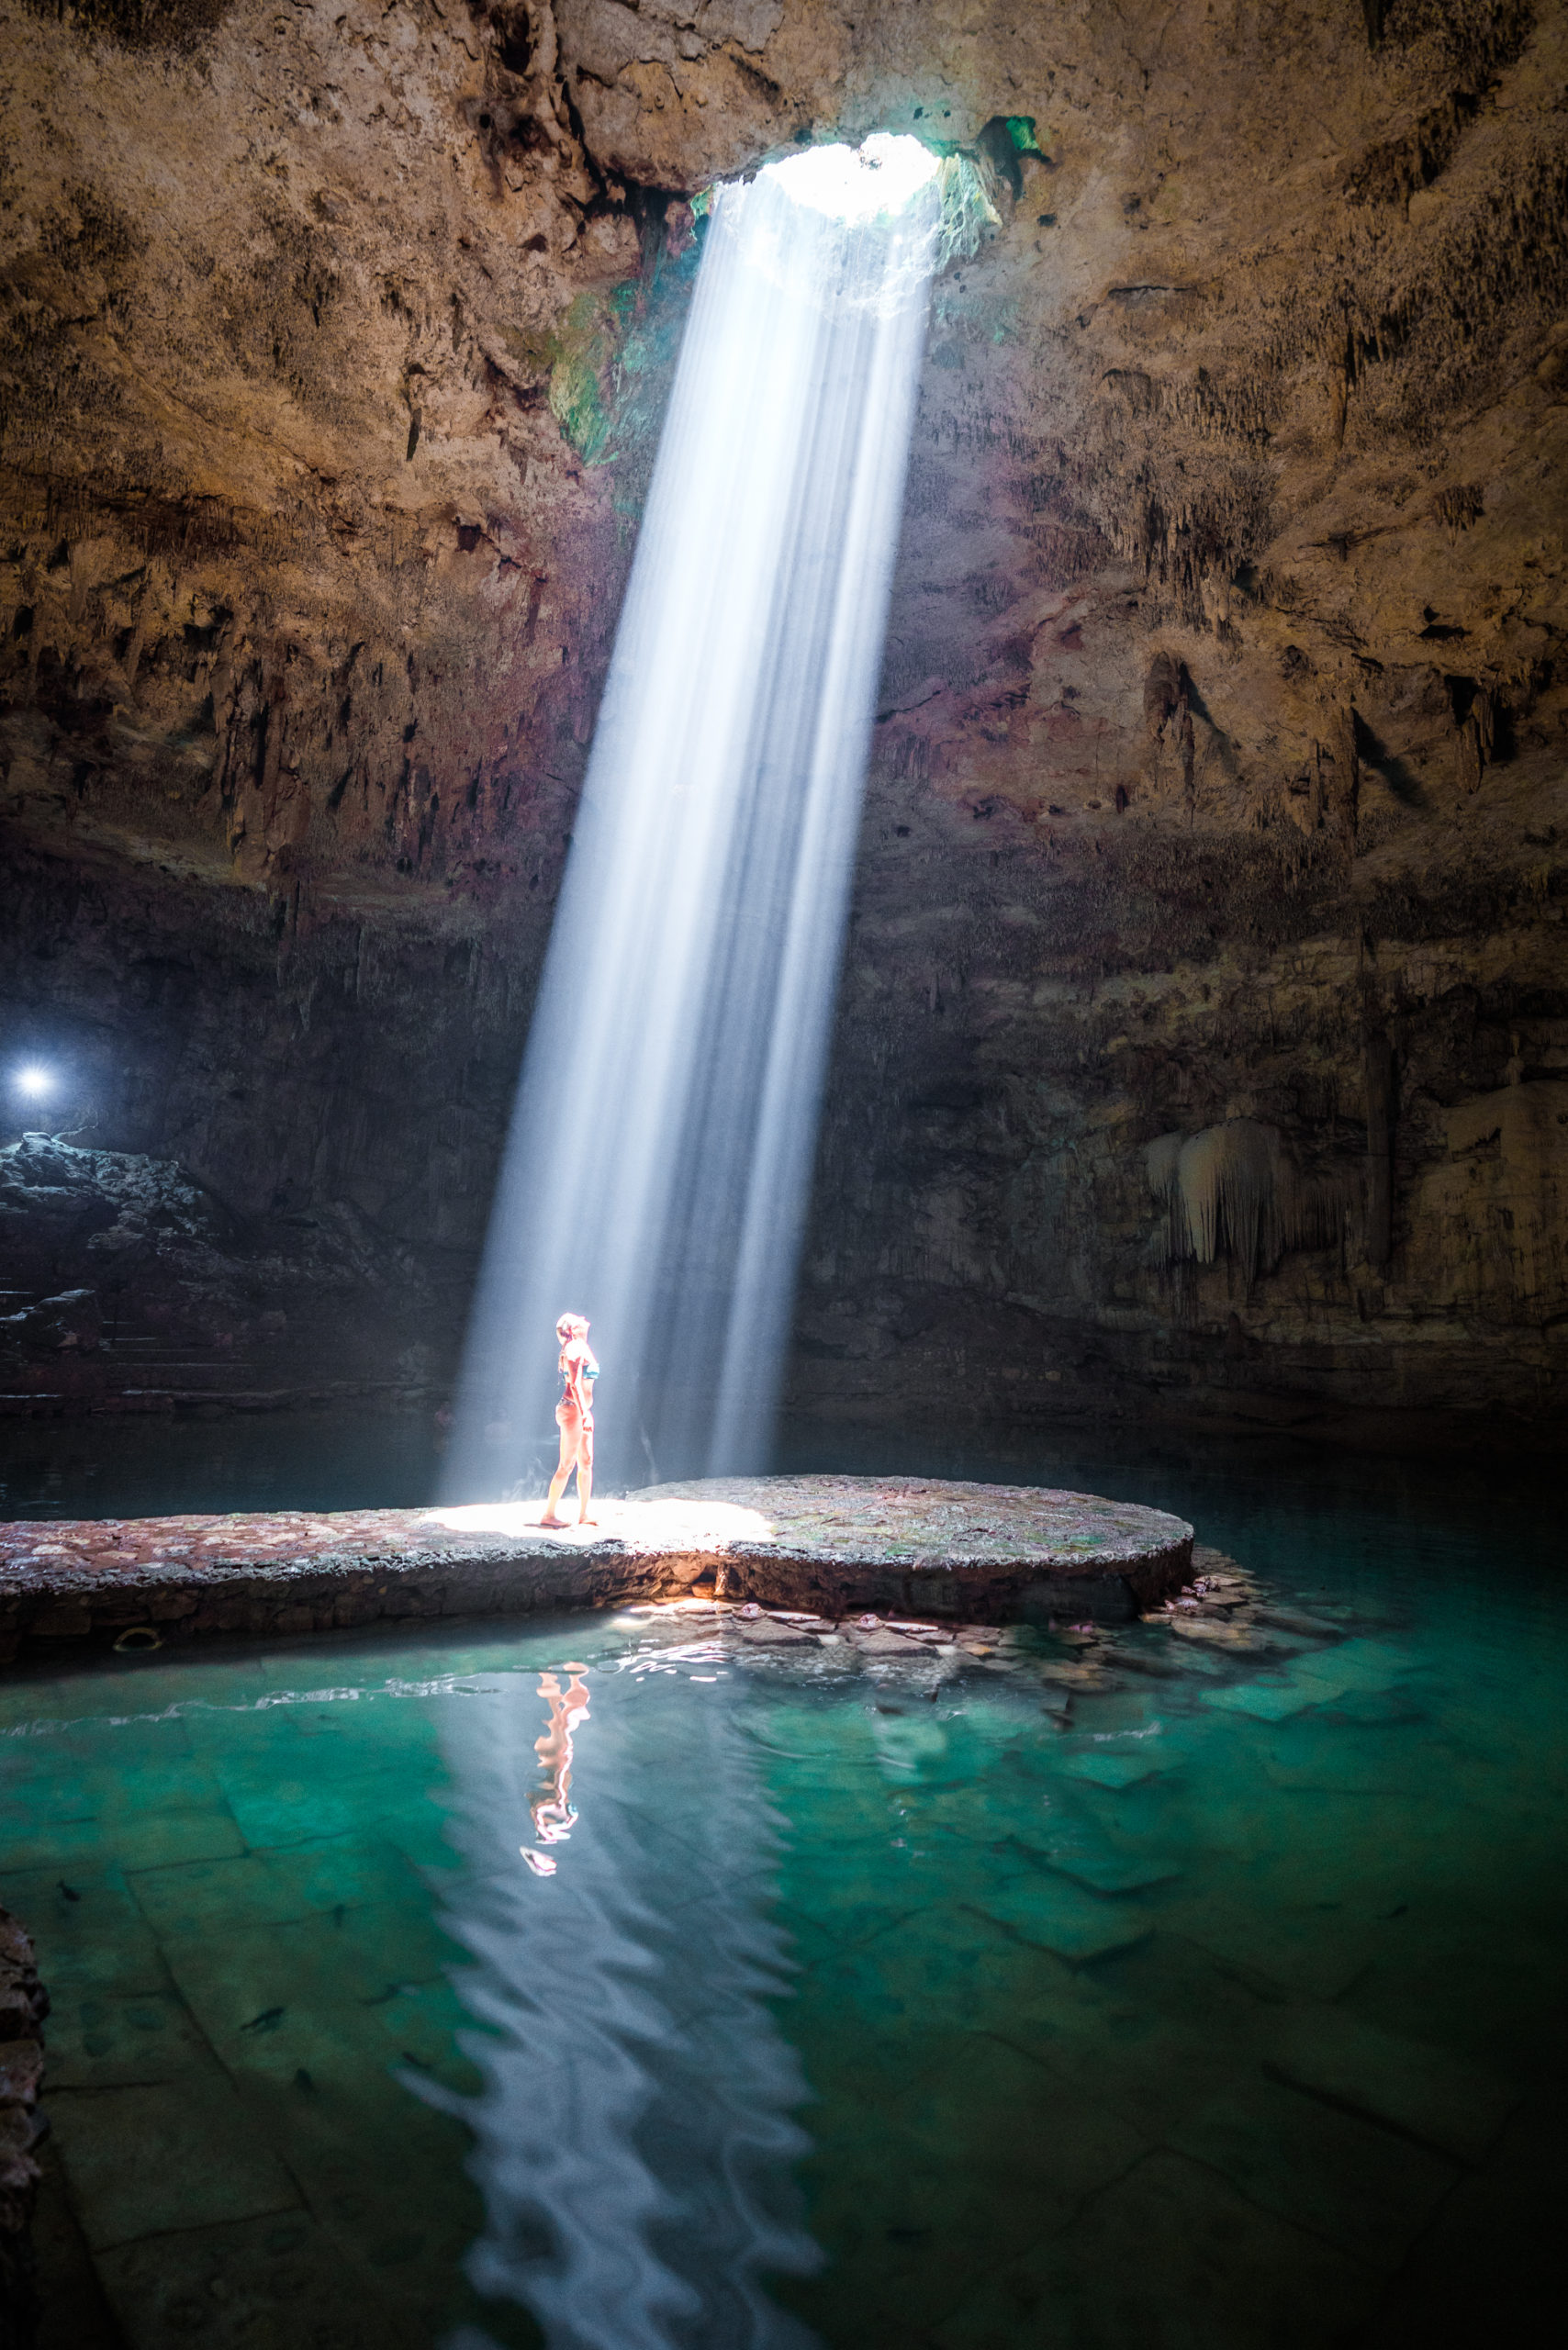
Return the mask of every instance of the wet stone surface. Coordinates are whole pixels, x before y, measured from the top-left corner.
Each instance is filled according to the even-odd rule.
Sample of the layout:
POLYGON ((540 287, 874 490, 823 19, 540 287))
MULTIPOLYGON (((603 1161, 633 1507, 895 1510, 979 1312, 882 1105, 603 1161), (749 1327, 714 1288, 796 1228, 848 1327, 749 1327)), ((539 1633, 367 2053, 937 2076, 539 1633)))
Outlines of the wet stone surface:
POLYGON ((42 2027, 49 2009, 48 1994, 39 1982, 32 1943, 17 1921, 0 1907, 0 2316, 9 2322, 6 2340, 26 2343, 35 2305, 30 2230, 39 2174, 35 2151, 45 2132, 37 2108, 43 2067, 42 2027))
POLYGON ((1191 1572, 1193 1528, 1167 1513, 1078 1493, 919 1479, 819 1477, 702 1482, 600 1502, 596 1526, 542 1528, 538 1502, 416 1510, 173 1516, 137 1520, 21 1521, 0 1525, 0 1662, 66 1642, 151 1646, 209 1633, 298 1634, 399 1618, 501 1616, 709 1590, 717 1598, 844 1615, 858 1607, 963 1620, 1127 1620, 1174 1594, 1191 1572))

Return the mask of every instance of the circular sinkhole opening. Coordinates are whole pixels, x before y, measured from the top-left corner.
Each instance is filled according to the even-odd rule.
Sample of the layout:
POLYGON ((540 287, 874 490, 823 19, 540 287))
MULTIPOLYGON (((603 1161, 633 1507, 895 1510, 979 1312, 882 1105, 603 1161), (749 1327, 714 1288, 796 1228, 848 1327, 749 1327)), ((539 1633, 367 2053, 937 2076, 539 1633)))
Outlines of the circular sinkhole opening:
POLYGON ((762 175, 782 185, 795 202, 838 219, 854 220, 899 212, 940 174, 940 158, 919 140, 905 134, 876 133, 857 148, 839 143, 812 147, 765 166, 762 175))

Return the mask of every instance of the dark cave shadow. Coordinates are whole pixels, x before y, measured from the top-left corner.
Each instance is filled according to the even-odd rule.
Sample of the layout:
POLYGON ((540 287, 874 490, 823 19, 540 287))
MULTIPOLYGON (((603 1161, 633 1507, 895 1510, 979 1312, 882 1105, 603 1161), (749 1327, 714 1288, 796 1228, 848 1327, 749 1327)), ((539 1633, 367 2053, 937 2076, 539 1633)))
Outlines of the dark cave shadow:
POLYGON ((1391 753, 1359 713, 1354 715, 1354 746, 1359 762, 1378 774, 1402 804, 1421 811, 1428 806, 1425 789, 1417 776, 1395 753, 1391 753))

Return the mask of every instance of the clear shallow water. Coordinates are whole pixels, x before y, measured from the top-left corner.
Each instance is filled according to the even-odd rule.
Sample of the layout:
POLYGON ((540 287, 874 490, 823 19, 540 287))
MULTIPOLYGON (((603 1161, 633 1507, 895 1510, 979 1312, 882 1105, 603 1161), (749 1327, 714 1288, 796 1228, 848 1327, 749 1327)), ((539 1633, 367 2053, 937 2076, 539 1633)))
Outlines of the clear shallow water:
POLYGON ((1562 1997, 1568 1798, 1562 1700, 1568 1612, 1548 1502, 1428 1472, 1187 1451, 1077 1461, 1084 1482, 1182 1507, 1260 1578, 1264 1613, 1316 1617, 1318 1632, 1255 1623, 1247 1646, 1136 1627, 1096 1653, 1064 1639, 971 1659, 853 1660, 843 1643, 714 1653, 692 1619, 605 1619, 208 1653, 16 1677, 0 1687, 0 1897, 33 1927, 53 1995, 50 2085, 61 2171, 129 2343, 266 2344, 859 2345, 1394 2345, 1520 2338, 1556 2307, 1565 2111, 1562 1997))

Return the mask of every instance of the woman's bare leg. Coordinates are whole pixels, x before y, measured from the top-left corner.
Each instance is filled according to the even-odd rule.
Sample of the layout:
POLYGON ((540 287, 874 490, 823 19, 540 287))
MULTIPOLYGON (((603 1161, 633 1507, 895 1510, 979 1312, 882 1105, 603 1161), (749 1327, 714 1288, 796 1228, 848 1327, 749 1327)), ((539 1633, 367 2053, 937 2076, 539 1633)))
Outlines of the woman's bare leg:
POLYGON ((565 1527, 566 1521, 559 1516, 559 1505, 577 1458, 577 1431, 567 1423, 560 1426, 560 1453, 558 1466, 550 1483, 545 1508, 540 1522, 544 1527, 565 1527))
POLYGON ((593 1474, 593 1434, 591 1428, 583 1431, 579 1438, 577 1458, 577 1486, 579 1505, 579 1524, 587 1525, 598 1523, 591 1511, 591 1499, 593 1474))

